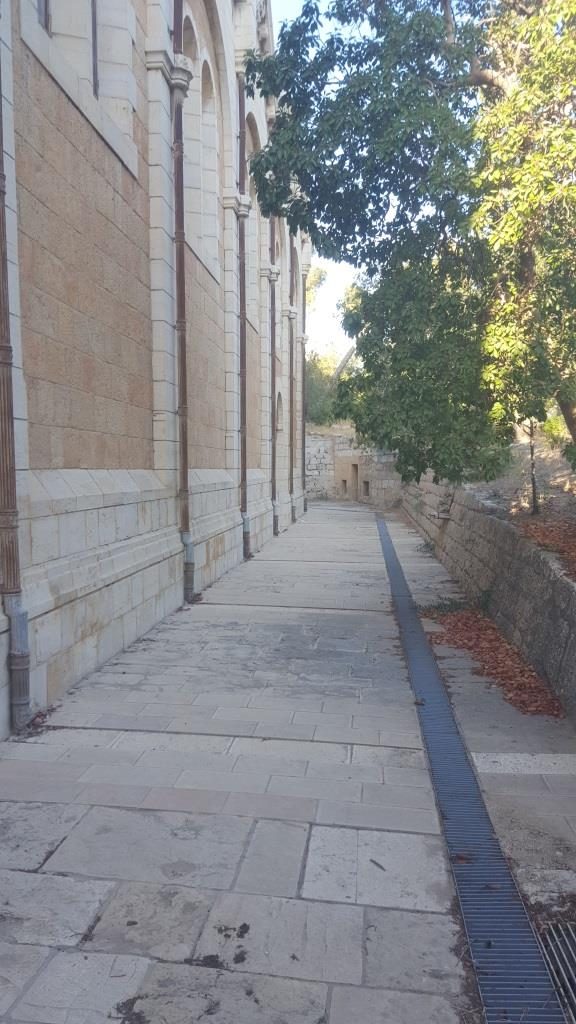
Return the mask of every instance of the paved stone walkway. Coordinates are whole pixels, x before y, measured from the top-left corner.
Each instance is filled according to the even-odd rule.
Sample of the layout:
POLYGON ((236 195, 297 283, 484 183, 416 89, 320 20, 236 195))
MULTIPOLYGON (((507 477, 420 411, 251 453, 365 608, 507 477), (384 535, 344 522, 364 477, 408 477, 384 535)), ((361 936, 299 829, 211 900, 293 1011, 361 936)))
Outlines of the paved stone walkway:
MULTIPOLYGON (((43 1024, 103 1024, 112 1018, 135 1024, 328 1024, 471 1024, 478 1021, 449 871, 373 514, 363 508, 322 506, 206 592, 202 602, 173 616, 77 687, 39 735, 0 745, 0 1012, 3 1020, 43 1024)), ((508 745, 499 748, 467 659, 448 649, 439 652, 477 706, 482 730, 471 749, 482 751, 489 781, 511 777, 502 751, 527 753, 528 726, 515 747, 512 718, 508 745)), ((456 590, 413 532, 397 521, 390 529, 418 601, 425 604, 456 590)), ((526 770, 553 802, 554 828, 560 828, 565 858, 552 864, 566 887, 573 883, 576 808, 566 786, 552 791, 539 760, 540 771, 526 770)), ((534 729, 536 757, 562 757, 558 777, 575 779, 576 746, 571 726, 539 720, 544 737, 534 729)), ((534 803, 531 785, 519 791, 534 803)))

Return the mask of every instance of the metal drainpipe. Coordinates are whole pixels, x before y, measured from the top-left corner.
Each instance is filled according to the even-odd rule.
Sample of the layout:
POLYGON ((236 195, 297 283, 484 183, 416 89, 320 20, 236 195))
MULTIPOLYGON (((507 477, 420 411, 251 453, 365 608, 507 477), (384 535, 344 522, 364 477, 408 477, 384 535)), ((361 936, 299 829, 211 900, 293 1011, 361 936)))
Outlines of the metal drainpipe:
POLYGON ((184 18, 183 5, 183 0, 174 0, 173 15, 173 47, 175 55, 183 53, 183 22, 184 18))
POLYGON ((304 507, 304 512, 307 512, 306 477, 306 426, 307 404, 306 379, 306 348, 305 344, 306 328, 306 290, 307 274, 303 274, 302 277, 302 384, 302 421, 301 428, 302 432, 301 445, 301 462, 302 484, 304 507))
POLYGON ((294 502, 294 464, 295 442, 294 391, 294 320, 292 314, 295 295, 295 269, 294 244, 292 236, 290 242, 290 265, 289 298, 290 311, 289 326, 289 409, 290 420, 289 443, 289 488, 291 504, 291 517, 293 524, 296 520, 296 512, 294 502))
POLYGON ((279 522, 277 506, 277 411, 276 404, 277 400, 276 391, 276 278, 275 274, 276 242, 276 221, 272 218, 270 222, 270 243, 269 258, 271 270, 270 283, 270 351, 271 365, 270 370, 271 392, 271 494, 273 509, 273 534, 277 536, 279 532, 279 522))
POLYGON ((30 721, 30 657, 27 610, 23 607, 18 534, 18 520, 13 392, 13 355, 10 334, 6 221, 6 183, 4 163, 1 56, 0 57, 0 591, 2 595, 3 607, 9 623, 9 644, 8 663, 11 721, 12 727, 16 732, 21 731, 30 721))
MULTIPOLYGON (((246 221, 245 212, 242 208, 238 221, 239 302, 240 362, 240 447, 241 462, 240 507, 243 522, 243 554, 245 559, 251 558, 250 541, 250 526, 248 514, 247 463, 247 396, 246 391, 247 361, 246 264, 246 221)), ((246 122, 245 99, 245 82, 243 73, 237 75, 239 126, 238 157, 239 163, 238 188, 240 197, 246 196, 246 122)))
MULTIPOLYGON (((178 410, 179 448, 179 485, 178 494, 180 529, 184 552, 184 603, 193 603, 195 590, 195 573, 194 550, 190 529, 188 472, 188 410, 186 288, 185 271, 185 220, 183 114, 184 91, 176 85, 173 89, 173 148, 174 170, 175 248, 176 340, 178 367, 178 410)), ((182 54, 183 40, 183 9, 182 0, 174 0, 174 54, 182 54)))

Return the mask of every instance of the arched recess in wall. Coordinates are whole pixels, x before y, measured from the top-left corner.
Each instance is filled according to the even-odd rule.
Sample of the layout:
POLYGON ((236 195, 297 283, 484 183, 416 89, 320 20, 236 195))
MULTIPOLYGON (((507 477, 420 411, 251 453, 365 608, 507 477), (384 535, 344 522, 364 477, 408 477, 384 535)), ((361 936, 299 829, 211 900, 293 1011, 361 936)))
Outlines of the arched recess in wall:
POLYGON ((300 301, 301 285, 300 262, 297 244, 295 239, 291 239, 291 271, 293 274, 293 305, 297 312, 297 317, 295 323, 295 336, 299 333, 300 323, 300 301))
POLYGON ((200 248, 202 233, 202 211, 201 192, 202 182, 201 159, 201 81, 199 73, 198 45, 196 35, 190 17, 184 19, 183 36, 183 52, 190 63, 193 75, 183 109, 184 158, 185 225, 188 244, 196 251, 200 248))
POLYGON ((225 180, 230 177, 229 156, 225 154, 224 138, 230 130, 229 104, 227 98, 227 82, 218 16, 211 0, 186 5, 183 35, 184 53, 192 63, 193 77, 184 106, 184 170, 186 233, 187 243, 214 276, 219 277, 222 227, 222 197, 225 180))
POLYGON ((283 432, 284 424, 283 403, 280 391, 277 396, 276 407, 276 429, 277 433, 283 432))
POLYGON ((247 222, 246 255, 247 309, 247 317, 255 328, 259 330, 260 284, 260 277, 262 237, 262 218, 257 199, 255 186, 250 173, 250 165, 253 154, 259 150, 260 145, 257 127, 253 115, 249 113, 246 123, 246 172, 251 202, 251 207, 247 222))
POLYGON ((220 139, 218 109, 212 74, 207 61, 202 65, 201 88, 201 189, 202 211, 202 256, 209 269, 214 273, 219 265, 220 217, 221 184, 220 179, 220 139))
POLYGON ((278 372, 281 372, 284 361, 286 338, 285 318, 283 314, 284 307, 287 300, 287 272, 285 252, 285 225, 282 219, 276 219, 276 243, 275 266, 279 269, 280 274, 276 289, 276 354, 279 361, 278 372))

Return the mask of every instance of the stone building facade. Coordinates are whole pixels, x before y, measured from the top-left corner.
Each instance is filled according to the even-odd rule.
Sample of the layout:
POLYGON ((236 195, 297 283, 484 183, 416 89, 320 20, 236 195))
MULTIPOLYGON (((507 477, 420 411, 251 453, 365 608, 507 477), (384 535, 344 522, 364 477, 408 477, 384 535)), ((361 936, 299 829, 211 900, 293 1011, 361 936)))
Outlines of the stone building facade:
POLYGON ((304 508, 303 436, 304 288, 310 254, 308 241, 261 217, 249 178, 250 155, 264 143, 275 111, 262 100, 245 97, 243 67, 246 50, 268 51, 272 44, 271 13, 266 0, 0 0, 5 242, 0 231, 4 312, 0 352, 0 667, 0 736, 9 732, 10 719, 22 721, 193 596, 300 516, 304 508))

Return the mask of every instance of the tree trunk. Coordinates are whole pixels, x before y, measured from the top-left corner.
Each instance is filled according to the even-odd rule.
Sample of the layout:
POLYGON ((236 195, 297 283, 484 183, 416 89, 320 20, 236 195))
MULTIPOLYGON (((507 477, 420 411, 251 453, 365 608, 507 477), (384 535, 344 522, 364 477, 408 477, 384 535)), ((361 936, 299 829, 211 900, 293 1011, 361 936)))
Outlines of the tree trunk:
POLYGON ((557 401, 573 442, 576 444, 576 401, 558 396, 557 401))
POLYGON ((535 446, 535 424, 532 418, 529 425, 530 449, 530 464, 531 486, 532 506, 531 511, 532 515, 537 515, 540 510, 537 486, 536 471, 535 446))

